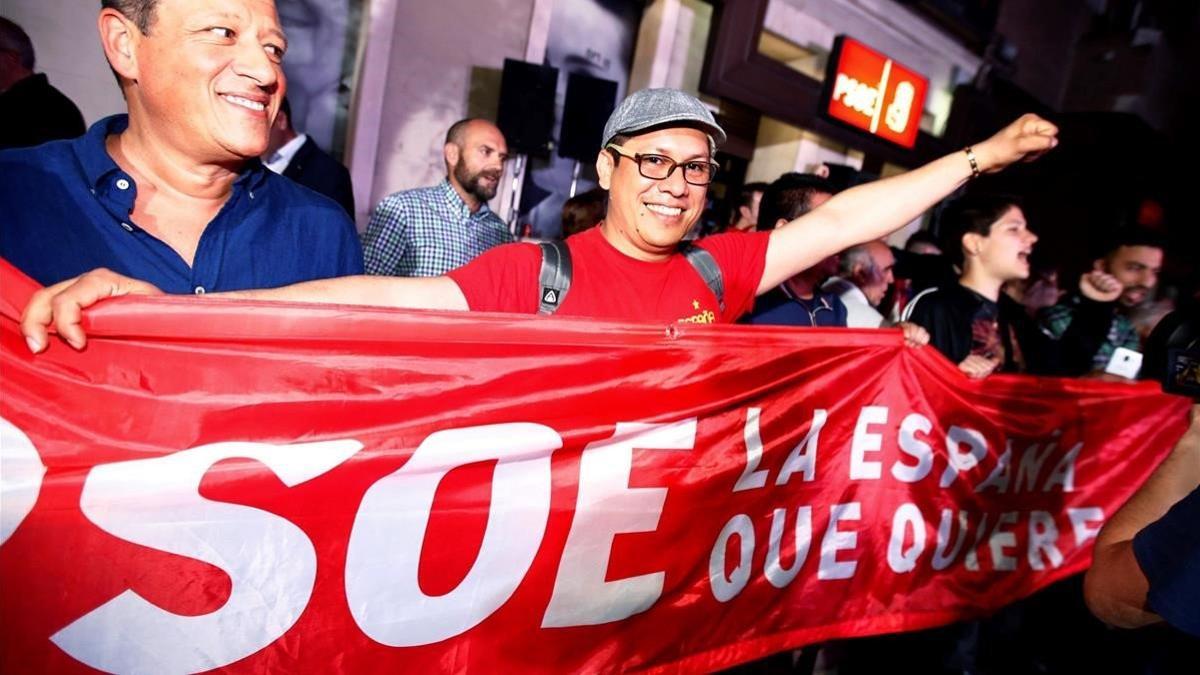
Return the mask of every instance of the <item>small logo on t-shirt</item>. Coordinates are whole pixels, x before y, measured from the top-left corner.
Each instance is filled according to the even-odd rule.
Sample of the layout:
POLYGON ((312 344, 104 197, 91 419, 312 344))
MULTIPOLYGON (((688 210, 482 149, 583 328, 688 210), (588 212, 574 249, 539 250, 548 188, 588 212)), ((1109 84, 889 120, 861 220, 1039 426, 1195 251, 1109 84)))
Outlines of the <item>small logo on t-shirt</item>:
POLYGON ((715 323, 717 318, 715 312, 706 308, 701 311, 702 306, 699 300, 693 298, 692 305, 692 310, 700 310, 698 313, 688 317, 678 319, 677 322, 684 323, 709 324, 715 323))
POLYGON ((558 305, 559 297, 555 290, 551 288, 543 288, 542 302, 552 305, 558 305))

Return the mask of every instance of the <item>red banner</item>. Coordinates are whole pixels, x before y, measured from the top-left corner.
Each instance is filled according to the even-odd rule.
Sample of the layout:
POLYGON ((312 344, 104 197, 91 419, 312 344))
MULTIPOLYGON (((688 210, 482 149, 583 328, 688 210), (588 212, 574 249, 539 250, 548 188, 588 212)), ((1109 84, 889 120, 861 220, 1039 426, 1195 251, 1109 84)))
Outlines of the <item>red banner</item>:
POLYGON ((998 376, 971 382, 931 349, 904 349, 898 332, 613 324, 594 321, 164 298, 123 299, 102 304, 88 314, 89 346, 80 354, 58 342, 39 357, 28 354, 15 322, 33 284, 8 268, 0 270, 0 429, 3 451, 0 568, 3 672, 192 672, 218 668, 239 672, 710 670, 827 638, 917 629, 989 612, 1088 565, 1089 543, 1101 523, 1148 475, 1183 432, 1189 402, 1157 393, 1154 386, 998 376))

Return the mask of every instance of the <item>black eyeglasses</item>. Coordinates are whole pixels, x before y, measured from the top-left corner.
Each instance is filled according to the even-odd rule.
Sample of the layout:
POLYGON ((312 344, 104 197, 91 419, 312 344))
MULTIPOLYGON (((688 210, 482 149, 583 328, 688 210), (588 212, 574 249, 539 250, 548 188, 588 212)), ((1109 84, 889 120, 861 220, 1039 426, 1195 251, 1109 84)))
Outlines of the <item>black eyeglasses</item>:
POLYGON ((684 180, 690 184, 698 186, 707 186, 712 182, 716 174, 718 165, 712 162, 704 160, 691 160, 681 163, 677 162, 666 156, 654 154, 631 154, 622 147, 615 144, 608 144, 607 149, 612 150, 617 157, 624 157, 634 160, 637 164, 640 175, 649 179, 660 180, 667 179, 677 168, 682 167, 684 180))

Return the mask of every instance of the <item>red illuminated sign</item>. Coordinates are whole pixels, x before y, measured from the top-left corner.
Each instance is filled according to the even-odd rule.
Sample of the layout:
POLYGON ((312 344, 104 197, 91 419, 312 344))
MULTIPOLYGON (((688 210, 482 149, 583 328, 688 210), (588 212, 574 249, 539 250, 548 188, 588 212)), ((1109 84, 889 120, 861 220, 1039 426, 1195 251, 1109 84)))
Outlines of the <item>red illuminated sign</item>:
POLYGON ((876 136, 908 148, 915 145, 929 81, 921 75, 886 56, 849 37, 839 36, 836 41, 830 67, 826 77, 823 112, 830 117, 876 136))

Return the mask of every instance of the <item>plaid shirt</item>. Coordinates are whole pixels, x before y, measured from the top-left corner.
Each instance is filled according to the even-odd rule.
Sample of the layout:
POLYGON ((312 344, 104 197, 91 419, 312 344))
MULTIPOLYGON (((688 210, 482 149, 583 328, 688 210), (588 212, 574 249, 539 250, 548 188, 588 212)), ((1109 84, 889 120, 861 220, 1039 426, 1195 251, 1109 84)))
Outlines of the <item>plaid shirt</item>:
POLYGON ((513 238, 503 220, 484 204, 473 214, 446 179, 436 186, 396 192, 383 199, 373 212, 362 239, 365 269, 368 274, 413 277, 438 276, 463 265, 493 246, 512 242, 513 238))
MULTIPOLYGON (((1116 312, 1108 329, 1105 339, 1093 357, 1093 369, 1102 370, 1106 368, 1116 348, 1123 347, 1136 351, 1140 349, 1140 338, 1132 322, 1123 314, 1116 312)), ((1061 339, 1071 324, 1077 306, 1080 301, 1078 297, 1071 297, 1066 300, 1039 312, 1038 319, 1043 333, 1055 340, 1061 339)))

